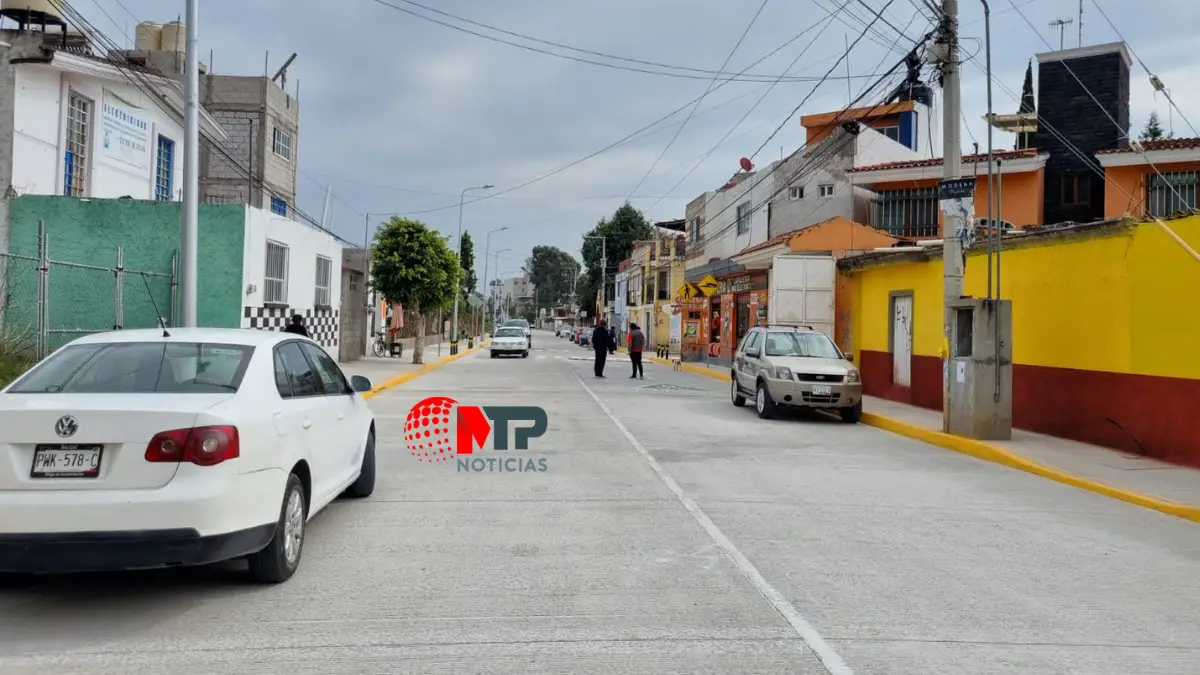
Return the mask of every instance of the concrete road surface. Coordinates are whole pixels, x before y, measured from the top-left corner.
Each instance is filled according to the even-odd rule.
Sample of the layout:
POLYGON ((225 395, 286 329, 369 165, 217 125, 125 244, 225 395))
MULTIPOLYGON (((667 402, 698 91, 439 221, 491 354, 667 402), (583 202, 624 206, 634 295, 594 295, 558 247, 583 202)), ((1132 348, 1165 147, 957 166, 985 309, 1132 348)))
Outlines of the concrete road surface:
POLYGON ((380 486, 370 501, 338 503, 312 523, 300 572, 287 584, 270 588, 245 583, 237 563, 197 570, 89 576, 43 581, 28 590, 0 591, 0 672, 5 675, 414 674, 432 675, 649 674, 902 674, 923 675, 1200 673, 1200 529, 1196 525, 868 428, 809 416, 766 421, 730 404, 724 382, 648 363, 646 380, 628 380, 627 359, 610 360, 607 379, 593 379, 589 351, 539 331, 529 359, 496 359, 475 353, 372 400, 380 430, 380 486), (540 405, 549 412, 549 432, 512 456, 546 459, 546 472, 477 472, 415 460, 403 442, 403 421, 413 403, 440 394, 470 405, 540 405))

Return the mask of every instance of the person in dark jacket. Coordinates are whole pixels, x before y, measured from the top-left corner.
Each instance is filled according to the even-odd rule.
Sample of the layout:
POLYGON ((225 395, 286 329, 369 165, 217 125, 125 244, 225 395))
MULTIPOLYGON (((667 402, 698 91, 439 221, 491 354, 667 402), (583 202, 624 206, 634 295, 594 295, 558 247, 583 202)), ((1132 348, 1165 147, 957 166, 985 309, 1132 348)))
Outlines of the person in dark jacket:
POLYGON ((311 336, 304 325, 303 318, 300 314, 294 314, 291 318, 290 322, 284 330, 286 332, 301 335, 305 337, 311 337, 311 336))
POLYGON ((630 359, 633 367, 633 373, 630 379, 639 378, 644 380, 644 369, 642 363, 642 358, 645 342, 645 335, 636 323, 631 323, 628 339, 630 359))
POLYGON ((592 344, 595 351, 595 367, 594 371, 597 378, 605 378, 603 373, 607 357, 610 352, 615 351, 615 347, 603 319, 597 323, 592 335, 592 344))

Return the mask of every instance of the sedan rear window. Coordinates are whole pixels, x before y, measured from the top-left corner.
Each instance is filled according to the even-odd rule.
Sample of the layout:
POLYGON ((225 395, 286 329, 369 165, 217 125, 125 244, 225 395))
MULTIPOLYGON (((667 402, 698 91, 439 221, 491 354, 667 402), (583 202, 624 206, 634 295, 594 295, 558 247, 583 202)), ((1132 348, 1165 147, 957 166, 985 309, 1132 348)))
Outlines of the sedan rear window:
POLYGON ((230 393, 238 390, 254 350, 252 346, 209 343, 130 342, 87 344, 70 346, 53 355, 11 386, 8 393, 170 393, 193 394, 230 393))

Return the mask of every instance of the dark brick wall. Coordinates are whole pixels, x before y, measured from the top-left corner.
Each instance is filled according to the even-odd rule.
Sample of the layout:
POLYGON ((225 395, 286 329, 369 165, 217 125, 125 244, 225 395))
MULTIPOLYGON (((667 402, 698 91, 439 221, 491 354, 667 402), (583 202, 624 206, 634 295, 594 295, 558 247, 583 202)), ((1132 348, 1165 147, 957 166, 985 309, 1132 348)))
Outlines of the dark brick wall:
POLYGON ((1130 73, 1120 53, 1105 54, 1038 64, 1037 110, 1042 126, 1054 127, 1084 158, 1045 128, 1039 130, 1037 141, 1040 150, 1050 154, 1045 173, 1044 208, 1045 223, 1050 224, 1066 221, 1087 222, 1103 219, 1105 191, 1103 172, 1093 156, 1098 150, 1119 146, 1127 142, 1130 120, 1130 73), (1090 181, 1090 202, 1084 205, 1066 207, 1063 203, 1063 182, 1077 175, 1090 181))

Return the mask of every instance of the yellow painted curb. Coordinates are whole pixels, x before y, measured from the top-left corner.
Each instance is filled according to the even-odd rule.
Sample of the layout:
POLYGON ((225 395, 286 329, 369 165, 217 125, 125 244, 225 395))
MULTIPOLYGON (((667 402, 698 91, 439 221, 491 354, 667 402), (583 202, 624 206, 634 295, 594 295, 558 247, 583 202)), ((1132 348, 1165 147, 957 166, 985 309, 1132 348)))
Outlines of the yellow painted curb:
POLYGON ((865 424, 946 449, 1043 477, 1050 480, 1194 522, 1200 522, 1200 507, 1161 499, 1079 476, 1041 464, 1009 450, 977 440, 957 436, 907 423, 891 418, 864 412, 861 421, 865 424))
MULTIPOLYGON (((948 434, 864 411, 861 420, 864 424, 932 445, 1019 470, 1057 482, 1173 516, 1200 523, 1200 506, 1177 503, 1117 487, 1079 476, 1041 464, 1019 454, 981 441, 948 434)), ((729 382, 730 378, 726 371, 683 363, 682 370, 729 382)), ((650 355, 647 359, 666 365, 672 365, 671 361, 650 355)))
POLYGON ((455 355, 447 355, 431 363, 425 364, 417 370, 406 372, 391 378, 375 386, 371 391, 363 393, 363 399, 370 399, 387 390, 405 383, 474 352, 478 351, 490 345, 490 342, 482 342, 474 348, 462 351, 455 355))

